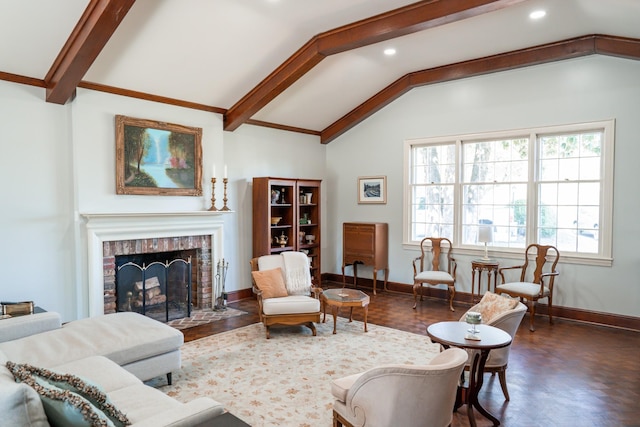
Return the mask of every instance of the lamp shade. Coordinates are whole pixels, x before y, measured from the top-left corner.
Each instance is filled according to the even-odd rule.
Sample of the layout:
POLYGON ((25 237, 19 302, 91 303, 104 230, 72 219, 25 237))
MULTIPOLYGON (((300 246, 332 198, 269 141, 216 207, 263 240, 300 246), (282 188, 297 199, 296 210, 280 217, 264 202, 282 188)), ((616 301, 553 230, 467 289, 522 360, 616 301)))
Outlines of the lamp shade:
POLYGON ((478 242, 485 243, 487 243, 492 242, 493 238, 493 227, 488 225, 484 225, 479 227, 478 238, 478 242))

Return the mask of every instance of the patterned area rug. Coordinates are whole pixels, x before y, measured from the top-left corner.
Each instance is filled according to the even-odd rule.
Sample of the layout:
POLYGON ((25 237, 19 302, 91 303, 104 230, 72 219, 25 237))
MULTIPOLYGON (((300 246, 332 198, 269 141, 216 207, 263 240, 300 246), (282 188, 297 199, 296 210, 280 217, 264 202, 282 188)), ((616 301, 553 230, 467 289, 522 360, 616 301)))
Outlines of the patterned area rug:
POLYGON ((190 317, 173 320, 168 323, 168 325, 180 330, 209 323, 220 320, 247 314, 247 312, 227 307, 227 309, 222 311, 215 311, 212 309, 207 309, 193 310, 190 317))
POLYGON ((182 348, 182 372, 173 372, 173 386, 158 386, 160 390, 182 402, 186 402, 201 396, 207 396, 224 404, 226 409, 254 427, 284 426, 289 427, 332 427, 332 398, 330 384, 332 379, 350 375, 381 364, 423 364, 437 354, 439 346, 431 343, 428 337, 369 324, 367 333, 363 333, 363 323, 355 321, 349 324, 348 319, 338 318, 337 335, 332 334, 333 320, 317 324, 318 335, 313 337, 309 329, 302 327, 273 327, 270 340, 266 340, 263 324, 255 324, 187 343, 182 348))

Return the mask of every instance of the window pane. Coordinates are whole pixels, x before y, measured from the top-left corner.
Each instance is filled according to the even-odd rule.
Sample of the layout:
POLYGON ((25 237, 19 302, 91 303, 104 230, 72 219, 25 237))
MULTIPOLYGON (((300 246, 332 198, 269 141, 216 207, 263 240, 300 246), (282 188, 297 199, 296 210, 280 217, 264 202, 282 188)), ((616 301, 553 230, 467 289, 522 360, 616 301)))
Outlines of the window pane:
POLYGON ((580 183, 578 186, 578 192, 579 204, 584 205, 591 205, 595 206, 599 205, 600 195, 600 183, 580 183))
POLYGON ((424 183, 453 183, 455 180, 455 147, 452 143, 445 145, 439 145, 425 146, 414 148, 413 153, 414 164, 413 173, 413 182, 417 184, 424 183))
POLYGON ((477 246, 477 233, 479 224, 493 224, 493 241, 491 245, 495 247, 521 247, 525 246, 526 214, 526 200, 528 172, 528 139, 507 139, 478 142, 464 142, 462 146, 463 152, 463 210, 462 243, 477 246), (515 216, 520 216, 518 223, 515 216))
POLYGON ((411 221, 412 225, 412 240, 420 240, 425 237, 442 237, 453 238, 453 186, 428 185, 415 187, 413 193, 422 195, 414 198, 411 221))

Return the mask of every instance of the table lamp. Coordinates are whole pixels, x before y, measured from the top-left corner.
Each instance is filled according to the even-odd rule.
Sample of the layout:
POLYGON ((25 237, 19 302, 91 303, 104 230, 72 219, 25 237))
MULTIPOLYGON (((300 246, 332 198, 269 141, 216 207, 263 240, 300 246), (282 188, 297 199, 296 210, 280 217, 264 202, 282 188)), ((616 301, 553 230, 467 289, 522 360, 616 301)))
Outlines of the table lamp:
POLYGON ((485 252, 484 256, 482 260, 486 261, 490 260, 488 253, 487 243, 492 242, 493 238, 493 227, 488 225, 484 225, 479 227, 478 242, 484 243, 485 248, 485 252))

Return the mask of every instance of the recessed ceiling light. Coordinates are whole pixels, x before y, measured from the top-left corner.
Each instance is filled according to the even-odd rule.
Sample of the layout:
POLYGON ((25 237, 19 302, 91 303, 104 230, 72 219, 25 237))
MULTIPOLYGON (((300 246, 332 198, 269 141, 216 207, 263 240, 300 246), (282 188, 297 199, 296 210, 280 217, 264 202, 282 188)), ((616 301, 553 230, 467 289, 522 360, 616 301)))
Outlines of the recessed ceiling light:
POLYGON ((384 50, 384 54, 388 56, 391 56, 396 54, 396 49, 392 48, 388 48, 384 50))
POLYGON ((538 10, 531 12, 529 15, 530 18, 536 20, 534 19, 539 19, 543 18, 546 14, 546 11, 542 10, 538 10))

